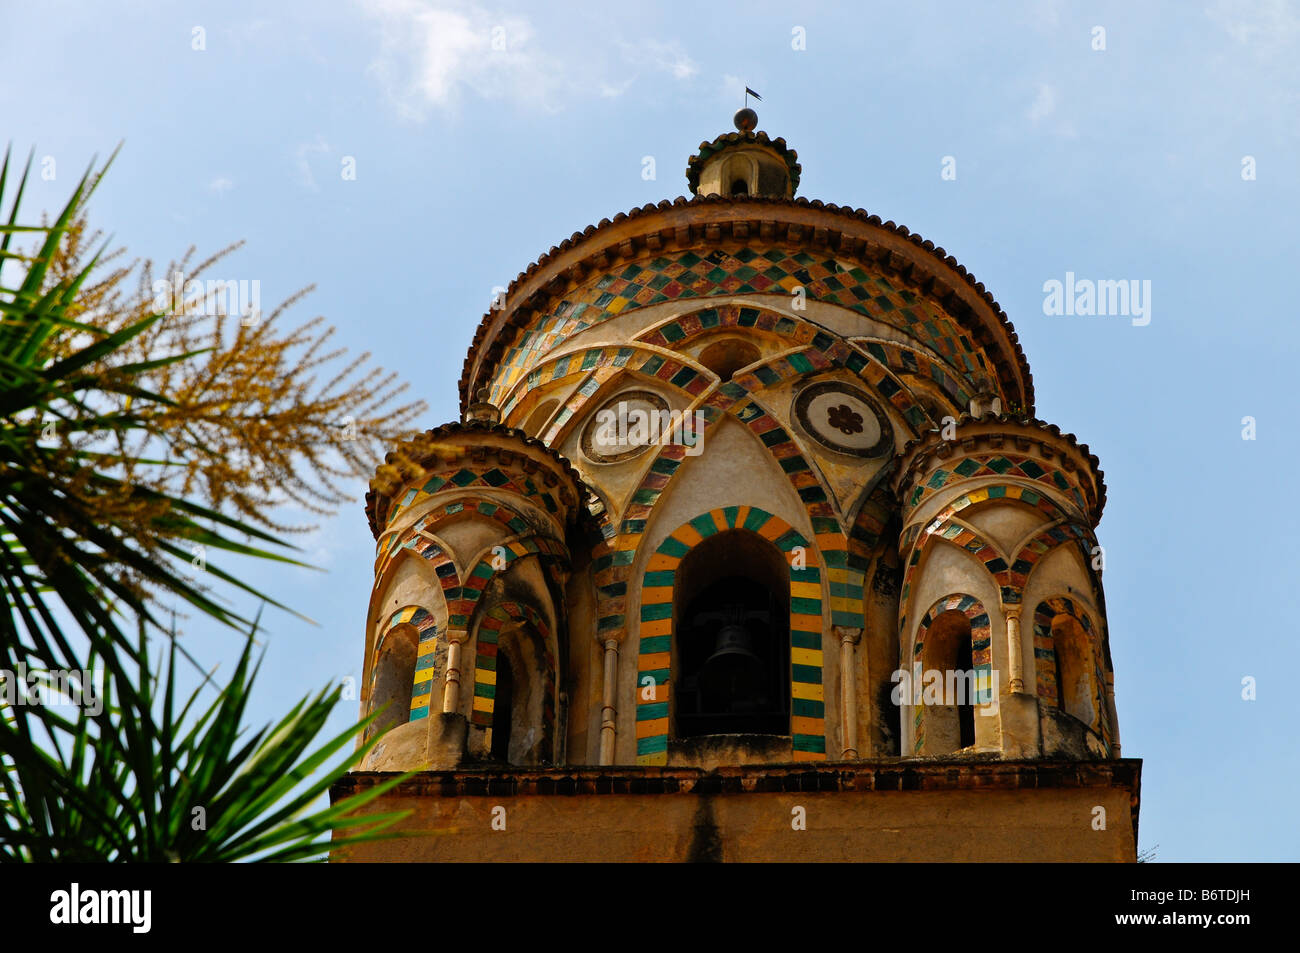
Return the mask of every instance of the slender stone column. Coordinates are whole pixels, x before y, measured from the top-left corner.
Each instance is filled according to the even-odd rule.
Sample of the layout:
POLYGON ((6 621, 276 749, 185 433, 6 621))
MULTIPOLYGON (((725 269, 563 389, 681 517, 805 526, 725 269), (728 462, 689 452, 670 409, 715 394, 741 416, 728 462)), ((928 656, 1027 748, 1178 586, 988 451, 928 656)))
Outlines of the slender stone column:
POLYGON ((462 644, 467 633, 453 633, 448 650, 442 712, 447 713, 454 713, 458 711, 459 707, 460 664, 462 644))
POLYGON ((1021 605, 1003 606, 1006 622, 1009 668, 1009 691, 1013 693, 1024 693, 1023 649, 1022 645, 1020 623, 1021 605))
POLYGON ((841 645, 840 673, 842 728, 842 760, 858 759, 856 690, 854 646, 860 641, 863 629, 837 626, 833 629, 839 637, 841 645))
POLYGON ((604 676, 599 765, 611 765, 614 761, 616 734, 616 711, 615 700, 617 683, 618 651, 618 640, 610 638, 604 641, 604 676))
POLYGON ((1113 673, 1106 673, 1106 699, 1108 716, 1110 723, 1112 739, 1112 758, 1119 759, 1121 755, 1120 733, 1115 704, 1113 678, 1113 673))

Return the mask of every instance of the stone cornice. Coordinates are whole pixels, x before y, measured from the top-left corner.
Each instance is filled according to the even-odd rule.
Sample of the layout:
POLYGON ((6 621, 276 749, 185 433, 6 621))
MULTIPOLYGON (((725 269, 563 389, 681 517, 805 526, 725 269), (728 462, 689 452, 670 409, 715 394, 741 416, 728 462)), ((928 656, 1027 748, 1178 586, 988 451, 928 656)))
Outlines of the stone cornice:
MULTIPOLYGON (((1128 787, 1138 790, 1142 759, 1057 760, 1039 759, 1011 760, 974 756, 968 758, 892 759, 776 765, 766 764, 723 766, 715 768, 631 766, 551 768, 503 767, 419 772, 392 789, 395 796, 481 796, 662 794, 833 791, 908 791, 921 790, 1128 787)), ((392 778, 390 773, 361 771, 349 773, 332 788, 335 798, 366 790, 392 778)))
POLYGON ((1094 528, 1100 520, 1106 499, 1106 486, 1098 458, 1072 434, 1061 431, 1059 427, 1031 417, 990 413, 975 417, 963 414, 956 422, 955 439, 945 440, 941 429, 927 432, 905 446, 899 458, 900 464, 892 480, 895 493, 903 497, 908 489, 923 481, 936 466, 957 457, 987 450, 1038 455, 1041 459, 1059 464, 1060 469, 1076 479, 1088 505, 1091 524, 1094 528))
POLYGON ((515 468, 526 475, 536 474, 546 486, 560 488, 561 502, 568 511, 560 516, 562 522, 573 523, 585 519, 588 488, 571 463, 551 447, 520 430, 504 425, 471 420, 464 423, 448 423, 402 442, 386 455, 385 462, 377 470, 365 499, 365 509, 372 533, 377 540, 383 529, 391 501, 425 471, 436 468, 441 454, 450 450, 463 454, 467 449, 475 466, 515 468))

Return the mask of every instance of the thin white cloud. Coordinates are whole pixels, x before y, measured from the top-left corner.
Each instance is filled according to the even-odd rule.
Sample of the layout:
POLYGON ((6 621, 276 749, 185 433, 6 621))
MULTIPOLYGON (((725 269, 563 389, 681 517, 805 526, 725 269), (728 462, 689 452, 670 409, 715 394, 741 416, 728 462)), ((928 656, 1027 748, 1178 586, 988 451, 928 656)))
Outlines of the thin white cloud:
POLYGON ((380 49, 371 67, 396 109, 413 118, 423 118, 429 108, 454 109, 466 91, 487 98, 506 98, 550 108, 557 79, 561 74, 559 63, 550 62, 534 48, 532 26, 526 17, 495 14, 476 4, 441 4, 418 0, 361 0, 361 6, 379 25, 380 49))
POLYGON ((1250 46, 1260 53, 1268 56, 1281 49, 1295 47, 1300 41, 1300 8, 1287 0, 1218 0, 1207 7, 1206 12, 1210 19, 1216 23, 1237 43, 1250 46))
POLYGON ((298 180, 301 185, 312 191, 319 191, 320 189, 313 172, 310 157, 317 154, 327 154, 332 150, 321 134, 317 134, 315 141, 301 144, 297 147, 295 154, 298 180))
POLYGON ((1053 115, 1057 106, 1057 94, 1055 88, 1048 84, 1042 83, 1039 87, 1036 97, 1026 113, 1028 119, 1036 124, 1053 115))
POLYGON ((1023 10, 1023 15, 1032 26, 1045 31, 1058 29, 1062 20, 1063 0, 1032 0, 1023 10))
POLYGON ((620 44, 624 61, 634 66, 643 66, 666 73, 678 80, 690 79, 699 73, 699 68, 677 41, 662 41, 646 38, 633 43, 624 42, 620 44))
POLYGON ((545 22, 536 27, 528 16, 500 13, 471 0, 355 0, 377 27, 380 48, 369 68, 394 108, 404 117, 420 120, 431 111, 455 112, 466 98, 498 99, 550 112, 590 97, 616 98, 625 94, 642 74, 666 75, 679 82, 690 82, 701 70, 679 41, 640 37, 634 43, 613 38, 594 49, 564 31, 552 31, 542 38, 545 22))
POLYGON ((226 176, 218 176, 209 183, 207 187, 209 191, 219 194, 226 192, 233 188, 234 184, 233 180, 226 176))
POLYGON ((723 74, 720 90, 720 97, 729 102, 743 102, 746 84, 740 77, 729 74, 723 74))

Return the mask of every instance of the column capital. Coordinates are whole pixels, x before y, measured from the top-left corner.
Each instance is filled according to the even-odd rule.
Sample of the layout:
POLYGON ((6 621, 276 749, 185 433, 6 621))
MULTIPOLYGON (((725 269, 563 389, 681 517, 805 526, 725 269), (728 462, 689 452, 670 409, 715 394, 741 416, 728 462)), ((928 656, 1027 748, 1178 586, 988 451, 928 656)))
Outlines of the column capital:
POLYGON ((626 626, 615 629, 610 629, 602 632, 598 631, 594 637, 594 641, 603 648, 608 648, 612 642, 617 647, 626 641, 627 633, 626 626))
POLYGON ((842 643, 855 644, 859 643, 863 632, 863 628, 842 626, 833 626, 834 633, 842 643))

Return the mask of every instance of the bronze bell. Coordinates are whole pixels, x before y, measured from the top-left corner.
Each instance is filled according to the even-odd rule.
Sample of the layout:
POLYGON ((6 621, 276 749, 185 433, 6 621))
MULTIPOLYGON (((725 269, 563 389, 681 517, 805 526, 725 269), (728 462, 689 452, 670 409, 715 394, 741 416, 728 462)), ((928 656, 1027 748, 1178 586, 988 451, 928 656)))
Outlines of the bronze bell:
POLYGON ((714 652, 703 665, 699 677, 700 687, 708 710, 737 712, 751 709, 763 701, 763 662, 753 651, 751 633, 743 626, 731 622, 723 626, 717 634, 714 652))

